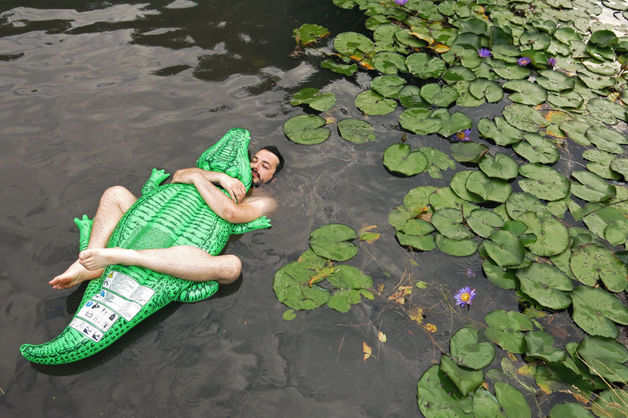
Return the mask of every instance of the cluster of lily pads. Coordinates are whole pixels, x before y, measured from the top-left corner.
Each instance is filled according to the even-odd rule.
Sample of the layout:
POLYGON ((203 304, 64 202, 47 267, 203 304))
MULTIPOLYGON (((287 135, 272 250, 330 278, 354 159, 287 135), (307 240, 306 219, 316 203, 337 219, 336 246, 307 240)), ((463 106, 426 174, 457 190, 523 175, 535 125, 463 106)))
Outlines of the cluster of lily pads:
MULTIPOLYGON (((624 416, 628 406, 628 391, 615 386, 628 383, 628 351, 614 339, 620 334, 616 324, 628 325, 628 311, 615 294, 626 291, 626 253, 614 251, 628 242, 628 189, 615 181, 628 180, 628 160, 625 156, 626 136, 616 126, 628 120, 624 103, 628 98, 625 72, 628 67, 628 37, 617 37, 616 28, 591 18, 603 13, 600 4, 586 0, 519 0, 401 1, 333 0, 336 5, 349 9, 358 6, 368 17, 365 23, 373 38, 354 32, 341 33, 332 40, 333 51, 317 50, 327 56, 320 66, 351 77, 358 70, 376 72, 369 89, 356 96, 354 105, 367 116, 389 115, 401 106, 398 121, 401 128, 418 135, 437 134, 451 141, 451 156, 467 169, 456 173, 447 187, 420 186, 411 190, 388 217, 400 244, 420 251, 440 250, 453 256, 467 256, 480 252, 486 277, 500 288, 511 289, 536 312, 569 311, 575 323, 589 335, 581 343, 568 343, 564 350, 553 347, 554 341, 535 320, 517 312, 492 312, 487 317, 486 341, 478 343, 479 333, 465 327, 450 340, 450 354, 426 371, 419 383, 419 406, 424 416, 498 416, 500 408, 510 416, 530 416, 530 409, 520 392, 503 376, 519 381, 527 372, 546 395, 562 389, 581 402, 555 405, 550 416, 624 416), (474 124, 463 112, 448 109, 453 106, 471 108, 503 101, 505 96, 510 102, 497 117, 480 119, 475 129, 491 146, 470 140, 474 124), (561 162, 562 148, 582 150, 586 171, 561 162), (491 394, 482 370, 494 360, 494 343, 502 349, 502 371, 491 369, 485 374, 494 384, 491 394), (519 353, 527 364, 516 369, 508 359, 519 353), (568 226, 569 219, 583 223, 587 228, 568 226)), ((432 147, 413 147, 405 141, 387 147, 382 162, 393 173, 411 176, 427 171, 433 178, 442 178, 441 171, 455 168, 454 160, 432 147)), ((293 117, 284 124, 285 136, 300 144, 318 144, 331 136, 326 119, 312 114, 293 117)), ((338 122, 340 137, 358 144, 376 139, 369 121, 350 118, 338 122)), ((332 94, 306 88, 293 97, 292 105, 304 104, 326 113, 336 102, 332 94)), ((294 32, 299 48, 310 45, 330 33, 322 26, 306 24, 294 32)), ((628 18, 628 2, 603 0, 603 5, 628 18)))

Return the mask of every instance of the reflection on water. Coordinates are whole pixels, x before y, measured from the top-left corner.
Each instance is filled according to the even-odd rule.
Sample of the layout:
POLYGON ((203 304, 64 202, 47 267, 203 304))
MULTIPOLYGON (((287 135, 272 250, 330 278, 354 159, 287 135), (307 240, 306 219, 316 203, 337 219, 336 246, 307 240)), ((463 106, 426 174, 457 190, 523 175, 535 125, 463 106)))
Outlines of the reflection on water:
MULTIPOLYGON (((332 117, 360 116, 352 99, 370 81, 365 73, 353 81, 319 69, 317 56, 289 57, 295 45, 291 31, 304 23, 323 23, 333 32, 363 29, 363 15, 334 7, 331 2, 273 0, 220 2, 175 0, 146 2, 10 1, 0 2, 0 88, 2 195, 0 210, 0 416, 6 417, 39 416, 173 416, 258 417, 296 416, 417 417, 416 381, 441 353, 417 327, 381 300, 358 305, 345 315, 326 309, 301 314, 291 323, 280 319, 286 308, 278 303, 271 287, 275 271, 304 252, 312 229, 335 221, 353 226, 378 225, 383 238, 363 249, 351 263, 391 289, 404 274, 435 284, 414 301, 428 308, 459 287, 469 285, 479 289, 472 311, 427 312, 429 321, 439 327, 433 338, 444 348, 455 329, 471 320, 479 321, 494 308, 514 309, 517 299, 482 278, 479 258, 452 260, 435 251, 425 254, 408 253, 397 244, 386 217, 410 188, 427 184, 446 186, 454 172, 437 181, 428 177, 398 178, 387 173, 380 161, 384 149, 402 136, 395 128, 397 114, 373 120, 378 140, 372 144, 354 145, 341 140, 335 132, 326 143, 312 147, 297 146, 282 135, 283 121, 304 111, 289 105, 289 96, 302 87, 322 87, 338 96, 332 117), (207 146, 235 125, 251 130, 253 148, 268 144, 278 146, 287 159, 287 168, 269 190, 281 203, 270 230, 253 232, 231 242, 226 251, 240 256, 244 265, 243 281, 204 303, 171 306, 158 313, 109 349, 85 363, 50 368, 34 367, 20 356, 18 348, 23 342, 38 343, 51 339, 67 325, 81 291, 53 291, 46 283, 76 259, 78 235, 71 219, 86 213, 92 216, 104 189, 119 183, 138 194, 153 166, 171 171, 192 165, 207 146), (375 346, 373 361, 362 362, 362 342, 375 346), (388 343, 378 345, 375 338, 380 329, 388 335, 388 343), (468 268, 476 272, 476 278, 468 277, 468 268)), ((447 150, 447 144, 435 137, 411 138, 417 144, 447 150)))

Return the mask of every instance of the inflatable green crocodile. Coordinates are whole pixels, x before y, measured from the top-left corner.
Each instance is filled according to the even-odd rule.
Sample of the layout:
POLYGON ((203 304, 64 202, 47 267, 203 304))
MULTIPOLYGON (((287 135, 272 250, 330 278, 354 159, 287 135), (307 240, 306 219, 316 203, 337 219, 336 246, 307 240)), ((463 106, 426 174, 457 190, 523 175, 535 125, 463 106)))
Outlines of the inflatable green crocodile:
MULTIPOLYGON (((32 362, 44 364, 62 364, 76 361, 95 354, 111 344, 144 319, 173 301, 196 302, 212 296, 218 290, 218 284, 214 281, 201 283, 183 280, 136 266, 113 265, 106 268, 100 278, 91 281, 87 287, 79 308, 71 322, 59 336, 49 342, 39 345, 25 344, 21 346, 22 355, 32 362)), ((204 250, 213 255, 218 255, 225 246, 230 235, 270 227, 270 222, 265 216, 245 224, 231 224, 219 217, 209 208, 193 185, 176 183, 160 185, 169 175, 162 170, 153 169, 153 173, 142 190, 142 196, 122 217, 109 240, 108 247, 118 247, 138 250, 167 248, 178 245, 193 246, 204 250)), ((222 172, 240 180, 248 191, 253 181, 248 154, 249 132, 243 129, 232 129, 223 138, 202 154, 197 163, 198 167, 206 170, 222 172)), ((82 220, 74 219, 80 231, 80 250, 87 248, 91 229, 91 221, 84 215, 82 220)))

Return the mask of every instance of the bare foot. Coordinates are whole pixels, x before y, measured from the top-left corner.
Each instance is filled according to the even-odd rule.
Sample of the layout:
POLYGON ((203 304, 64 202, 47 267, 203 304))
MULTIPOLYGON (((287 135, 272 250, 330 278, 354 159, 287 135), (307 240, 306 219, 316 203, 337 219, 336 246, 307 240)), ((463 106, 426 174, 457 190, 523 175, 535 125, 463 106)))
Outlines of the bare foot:
POLYGON ((99 277, 103 274, 103 269, 99 269, 90 271, 83 267, 77 260, 63 273, 53 278, 49 283, 54 289, 65 289, 70 288, 86 280, 91 280, 99 277))
POLYGON ((132 265, 132 258, 136 251, 115 247, 117 248, 112 248, 90 249, 82 251, 79 255, 79 263, 86 269, 92 271, 98 270, 110 265, 121 264, 132 265))

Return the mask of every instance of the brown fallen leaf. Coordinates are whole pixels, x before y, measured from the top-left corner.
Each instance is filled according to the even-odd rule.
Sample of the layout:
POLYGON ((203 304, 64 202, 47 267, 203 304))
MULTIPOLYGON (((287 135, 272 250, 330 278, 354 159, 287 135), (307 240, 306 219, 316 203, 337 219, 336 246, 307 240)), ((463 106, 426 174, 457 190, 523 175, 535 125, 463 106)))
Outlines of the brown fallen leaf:
POLYGON ((423 309, 418 307, 414 307, 410 309, 409 316, 410 319, 420 324, 423 322, 423 309))
POLYGON ((363 342, 363 351, 364 355, 363 360, 365 363, 367 359, 371 356, 372 350, 370 346, 368 346, 366 342, 363 342))
POLYGON ((437 327, 434 325, 429 323, 425 325, 425 329, 429 332, 431 332, 433 333, 437 331, 437 327))
POLYGON ((378 336, 379 341, 384 342, 384 344, 387 340, 387 338, 386 336, 383 332, 379 331, 378 336))

